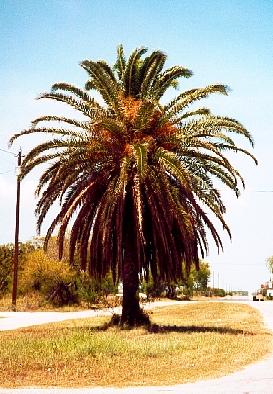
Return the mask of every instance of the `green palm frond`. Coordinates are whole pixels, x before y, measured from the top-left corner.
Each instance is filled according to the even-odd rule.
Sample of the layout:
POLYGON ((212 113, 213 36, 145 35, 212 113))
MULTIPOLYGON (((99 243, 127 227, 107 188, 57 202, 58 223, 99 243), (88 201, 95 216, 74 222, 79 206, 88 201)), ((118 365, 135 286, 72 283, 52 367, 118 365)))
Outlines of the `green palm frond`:
POLYGON ((117 70, 119 80, 123 80, 124 78, 124 74, 126 67, 126 60, 124 54, 123 46, 121 45, 120 44, 117 48, 117 59, 115 64, 113 68, 115 69, 113 70, 117 70))
MULTIPOLYGON (((42 190, 48 183, 51 179, 51 178, 55 178, 56 174, 58 173, 59 167, 59 161, 55 161, 49 165, 47 169, 43 172, 39 179, 39 181, 35 191, 35 196, 38 198, 42 190)), ((51 155, 54 157, 50 158, 52 157, 47 158, 49 163, 51 159, 55 158, 55 155, 51 155)), ((33 169, 35 166, 35 161, 33 161, 33 169)), ((24 169, 23 174, 25 174, 25 170, 24 169)), ((58 156, 58 152, 56 155, 58 156)), ((40 158, 37 159, 40 160, 40 158)))
POLYGON ((164 107, 165 112, 169 119, 174 115, 178 113, 182 110, 186 108, 191 104, 202 99, 207 97, 211 94, 216 93, 227 95, 229 90, 228 86, 222 85, 210 85, 204 88, 194 89, 182 93, 164 107))
POLYGON ((92 102, 92 107, 96 108, 101 109, 101 106, 85 91, 73 85, 62 82, 60 82, 52 85, 51 90, 52 94, 60 90, 61 91, 68 92, 72 93, 83 101, 84 101, 89 107, 92 102))
POLYGON ((179 181, 185 188, 190 189, 190 179, 188 171, 186 170, 177 156, 173 153, 164 149, 160 148, 156 152, 155 156, 158 161, 166 170, 168 172, 177 179, 179 180, 179 181))
POLYGON ((65 129, 61 128, 40 128, 34 127, 29 129, 21 131, 20 133, 16 133, 10 138, 9 145, 11 146, 17 138, 22 137, 20 136, 36 133, 50 134, 54 134, 71 137, 78 137, 79 133, 74 130, 65 129))
POLYGON ((246 155, 247 156, 251 157, 255 163, 256 164, 258 164, 258 162, 254 155, 249 152, 245 149, 239 148, 239 147, 228 144, 218 143, 216 146, 222 150, 229 150, 233 151, 237 153, 240 152, 246 155))
POLYGON ((137 171, 138 175, 141 179, 145 176, 147 172, 148 160, 148 145, 147 143, 143 143, 141 144, 135 144, 133 147, 134 154, 137 166, 137 171))
MULTIPOLYGON (((78 120, 65 117, 57 116, 42 116, 32 121, 32 124, 31 122, 33 129, 34 127, 36 128, 39 123, 46 122, 59 122, 67 124, 72 125, 82 130, 84 129, 89 130, 90 128, 90 122, 88 121, 83 122, 78 120)), ((65 133, 67 132, 63 130, 60 134, 65 133)), ((77 133, 73 133, 74 136, 77 133)))
POLYGON ((126 64, 123 77, 123 81, 124 93, 125 97, 128 96, 135 96, 138 92, 137 86, 138 84, 138 75, 139 63, 141 56, 147 52, 147 48, 142 47, 133 51, 126 64))
POLYGON ((154 113, 155 111, 155 105, 152 101, 145 99, 140 106, 134 123, 134 129, 139 131, 147 129, 147 128, 153 120, 154 113))
POLYGON ((118 86, 117 82, 113 82, 112 75, 110 75, 105 71, 105 67, 100 63, 87 60, 84 60, 81 64, 82 68, 84 68, 90 76, 92 81, 93 89, 96 89, 101 95, 106 104, 111 108, 118 112, 119 105, 118 90, 118 86))
POLYGON ((187 78, 191 77, 193 75, 191 70, 188 69, 181 66, 175 66, 168 69, 161 74, 155 83, 155 87, 154 85, 156 96, 154 97, 158 100, 160 99, 169 87, 177 87, 177 83, 178 79, 182 77, 187 78))
POLYGON ((111 80, 114 85, 117 84, 117 81, 113 71, 112 67, 109 66, 105 61, 101 60, 102 61, 97 61, 97 65, 98 63, 102 69, 103 69, 105 73, 111 80))
POLYGON ((140 84, 141 98, 152 98, 153 96, 154 90, 152 89, 154 82, 158 76, 164 66, 166 59, 166 55, 159 51, 154 51, 150 56, 145 59, 140 70, 140 84))
POLYGON ((190 118, 188 117, 193 117, 205 115, 211 115, 211 113, 209 109, 207 108, 199 108, 199 109, 187 112, 182 115, 181 115, 176 118, 174 118, 174 123, 177 124, 185 119, 190 118))
POLYGON ((75 109, 80 112, 85 116, 91 118, 102 108, 98 107, 97 103, 94 99, 90 102, 86 102, 81 100, 76 99, 72 96, 65 95, 60 93, 56 93, 52 92, 53 93, 42 93, 39 97, 38 95, 38 99, 52 99, 57 101, 62 102, 67 104, 75 109))
POLYGON ((22 169, 20 177, 21 180, 35 168, 35 167, 48 162, 59 157, 58 153, 53 154, 55 153, 41 156, 34 158, 30 161, 26 160, 23 161, 21 167, 22 169))
POLYGON ((53 139, 42 144, 38 145, 34 148, 26 155, 24 159, 23 164, 26 163, 34 158, 40 154, 52 149, 57 150, 55 149, 75 148, 79 148, 82 146, 86 146, 86 141, 82 141, 78 139, 70 139, 70 141, 68 141, 57 139, 53 139))

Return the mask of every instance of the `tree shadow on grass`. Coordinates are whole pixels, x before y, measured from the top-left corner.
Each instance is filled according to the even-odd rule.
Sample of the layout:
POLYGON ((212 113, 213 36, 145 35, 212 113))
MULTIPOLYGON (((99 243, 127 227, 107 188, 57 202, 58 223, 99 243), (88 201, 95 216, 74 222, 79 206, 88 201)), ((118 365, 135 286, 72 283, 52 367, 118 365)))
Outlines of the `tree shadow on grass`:
MULTIPOLYGON (((239 329, 235 329, 225 326, 207 326, 191 325, 187 326, 171 325, 167 325, 151 324, 147 326, 135 327, 120 327, 121 330, 130 330, 140 328, 146 329, 148 333, 155 334, 166 334, 174 332, 175 333, 189 333, 212 333, 221 334, 238 335, 242 335, 253 336, 258 334, 250 330, 239 329)), ((71 331, 84 332, 95 332, 106 331, 111 328, 116 327, 111 324, 111 322, 108 322, 101 325, 89 327, 85 325, 84 326, 70 327, 65 327, 71 331)))
POLYGON ((152 324, 148 329, 149 332, 154 333, 168 333, 172 332, 181 333, 216 333, 220 334, 241 335, 256 335, 255 333, 249 330, 238 329, 234 329, 226 326, 204 326, 192 325, 186 326, 168 325, 164 325, 152 324))

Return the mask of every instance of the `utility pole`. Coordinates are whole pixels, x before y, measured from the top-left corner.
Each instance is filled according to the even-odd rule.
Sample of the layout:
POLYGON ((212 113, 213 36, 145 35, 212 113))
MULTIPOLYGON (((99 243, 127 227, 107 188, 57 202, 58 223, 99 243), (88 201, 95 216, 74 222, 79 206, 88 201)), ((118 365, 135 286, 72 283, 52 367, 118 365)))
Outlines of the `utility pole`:
POLYGON ((18 154, 17 173, 17 187, 16 208, 15 229, 15 238, 14 249, 13 270, 13 278, 12 299, 12 311, 16 311, 17 290, 18 274, 18 268, 19 246, 19 224, 20 202, 20 183, 21 165, 22 153, 20 149, 18 154))
POLYGON ((212 286, 214 290, 214 270, 213 272, 213 286, 212 286))

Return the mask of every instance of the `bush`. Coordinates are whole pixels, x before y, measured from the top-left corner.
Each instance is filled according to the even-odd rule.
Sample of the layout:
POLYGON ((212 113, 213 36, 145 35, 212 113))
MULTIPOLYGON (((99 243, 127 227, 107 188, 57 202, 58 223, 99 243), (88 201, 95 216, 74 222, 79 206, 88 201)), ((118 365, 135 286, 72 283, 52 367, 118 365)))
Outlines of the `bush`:
POLYGON ((101 302, 107 305, 107 299, 108 295, 117 293, 117 285, 115 285, 110 274, 109 274, 104 278, 100 280, 92 278, 90 278, 88 274, 84 272, 81 272, 77 280, 77 293, 80 300, 87 303, 89 307, 93 304, 101 303, 101 302))
POLYGON ((38 250, 27 254, 23 270, 19 278, 19 293, 24 296, 32 291, 36 291, 43 295, 48 302, 55 306, 61 306, 76 303, 85 302, 89 307, 93 304, 101 302, 107 305, 107 295, 117 293, 117 288, 114 284, 110 274, 100 281, 89 277, 88 273, 80 272, 71 268, 67 262, 57 260, 49 256, 42 250, 38 250))
POLYGON ((154 282, 152 277, 150 274, 148 281, 148 282, 143 279, 140 285, 140 292, 146 294, 148 299, 152 299, 162 297, 160 296, 166 295, 166 284, 162 281, 160 281, 154 282))
MULTIPOLYGON (((14 245, 10 243, 11 244, 6 244, 0 245, 0 297, 11 291, 12 283, 13 269, 14 249, 14 245)), ((24 263, 25 258, 27 254, 35 249, 35 247, 30 241, 25 243, 19 243, 19 271, 21 270, 24 263)))
POLYGON ((1 245, 0 248, 0 295, 2 296, 9 290, 11 286, 12 276, 13 252, 13 246, 14 245, 11 244, 7 245, 1 245))
POLYGON ((224 297, 226 294, 225 290, 220 288, 214 288, 213 291, 213 295, 221 297, 224 297))
POLYGON ((78 302, 76 279, 77 274, 70 267, 66 262, 56 260, 52 258, 49 258, 43 250, 36 250, 26 256, 24 267, 19 279, 19 291, 21 294, 25 294, 29 292, 29 290, 34 290, 38 291, 45 296, 45 298, 55 306, 60 306, 78 302))

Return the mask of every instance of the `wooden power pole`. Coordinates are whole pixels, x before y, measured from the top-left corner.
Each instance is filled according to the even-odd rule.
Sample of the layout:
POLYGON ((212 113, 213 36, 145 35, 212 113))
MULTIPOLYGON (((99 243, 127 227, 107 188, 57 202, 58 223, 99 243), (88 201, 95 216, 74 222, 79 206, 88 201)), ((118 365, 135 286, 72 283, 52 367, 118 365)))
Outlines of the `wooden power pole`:
POLYGON ((19 247, 19 224, 20 202, 20 182, 21 162, 22 156, 21 149, 18 154, 18 161, 17 166, 18 164, 17 172, 18 170, 17 177, 17 186, 16 207, 15 229, 15 240, 14 249, 13 270, 13 278, 12 299, 12 310, 16 312, 17 291, 18 273, 18 269, 19 247))

